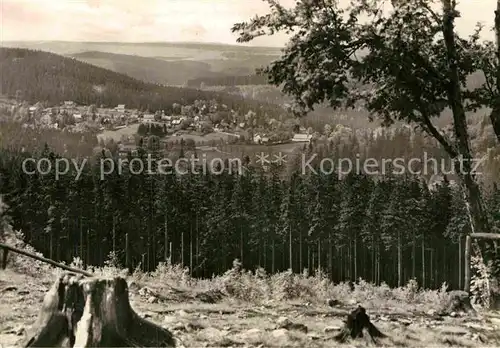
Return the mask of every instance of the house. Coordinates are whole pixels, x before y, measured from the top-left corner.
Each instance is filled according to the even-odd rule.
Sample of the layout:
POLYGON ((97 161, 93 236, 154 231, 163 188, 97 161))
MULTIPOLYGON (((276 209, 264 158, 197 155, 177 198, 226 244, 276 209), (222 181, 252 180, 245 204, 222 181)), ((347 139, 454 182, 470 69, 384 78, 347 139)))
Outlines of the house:
POLYGON ((125 111, 125 104, 119 104, 115 109, 116 111, 123 112, 125 111))
POLYGON ((445 184, 446 180, 448 180, 449 186, 452 187, 458 188, 459 187, 458 183, 454 180, 445 178, 443 175, 437 174, 433 174, 428 180, 427 184, 430 191, 436 191, 438 190, 440 186, 445 184))
POLYGON ((261 142, 262 143, 268 143, 269 141, 269 137, 262 137, 261 142))
POLYGON ((255 134, 257 135, 254 135, 253 139, 254 143, 258 144, 261 143, 262 139, 262 138, 259 134, 255 134))
POLYGON ((143 123, 151 123, 155 121, 155 115, 153 114, 145 114, 143 117, 143 123))
POLYGON ((308 134, 295 134, 292 139, 293 142, 302 142, 309 143, 312 137, 312 135, 308 134))
POLYGON ((77 114, 73 114, 73 119, 74 117, 75 122, 81 122, 82 120, 82 114, 78 113, 77 114))
POLYGON ((137 147, 134 145, 130 145, 120 144, 118 153, 121 158, 125 158, 128 157, 129 153, 133 156, 137 156, 137 147))
POLYGON ((75 107, 75 102, 71 101, 64 101, 64 107, 69 108, 75 107))
POLYGON ((172 117, 173 116, 162 115, 161 118, 162 121, 171 121, 172 117))
POLYGON ((181 119, 175 119, 173 120, 172 121, 172 125, 175 126, 180 125, 182 121, 181 119))
POLYGON ((45 114, 40 118, 40 122, 44 125, 51 125, 52 121, 51 116, 49 114, 45 114))

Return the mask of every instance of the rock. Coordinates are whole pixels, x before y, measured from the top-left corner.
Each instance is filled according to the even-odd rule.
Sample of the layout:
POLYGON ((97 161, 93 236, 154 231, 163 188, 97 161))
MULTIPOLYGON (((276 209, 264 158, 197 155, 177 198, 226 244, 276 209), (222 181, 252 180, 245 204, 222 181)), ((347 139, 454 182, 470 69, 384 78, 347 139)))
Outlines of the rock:
POLYGON ((480 333, 476 333, 472 335, 471 339, 475 341, 478 341, 482 343, 486 343, 487 341, 487 337, 480 333))
POLYGON ((290 337, 289 334, 288 330, 284 329, 277 329, 273 331, 271 333, 274 338, 288 339, 290 337))
POLYGON ((174 323, 177 319, 175 316, 165 316, 164 321, 165 324, 170 324, 174 323))
POLYGON ((14 286, 8 286, 4 288, 0 291, 2 293, 6 292, 15 291, 18 289, 18 288, 14 286))
POLYGON ((204 303, 214 304, 219 302, 223 299, 224 295, 221 291, 217 290, 211 290, 197 294, 193 297, 197 300, 204 303))
POLYGON ((150 296, 147 301, 147 302, 152 304, 154 303, 158 303, 158 299, 154 296, 150 296))
POLYGON ((201 314, 199 316, 200 319, 206 319, 209 317, 205 316, 207 315, 201 314))
POLYGON ((308 332, 308 328, 304 325, 299 323, 294 323, 291 321, 286 317, 279 317, 277 321, 277 325, 276 329, 282 329, 300 331, 306 333, 308 332))
POLYGON ((171 326, 171 329, 177 331, 187 331, 186 326, 184 323, 180 322, 177 323, 171 326))
POLYGON ((200 335, 206 339, 212 341, 218 341, 224 338, 228 333, 212 327, 207 328, 203 329, 200 331, 200 335))
POLYGON ((198 323, 194 322, 190 322, 186 324, 185 323, 186 330, 189 332, 201 330, 204 330, 205 328, 206 327, 198 323))
POLYGON ((286 317, 280 317, 279 319, 278 317, 277 324, 278 328, 285 328, 293 323, 286 317))
POLYGON ((339 306, 341 304, 338 300, 334 299, 328 299, 327 301, 327 305, 331 307, 339 306))
POLYGON ((460 336, 464 336, 468 334, 469 332, 470 331, 465 328, 456 326, 443 326, 441 329, 441 333, 444 335, 460 336))
POLYGON ((307 335, 309 339, 314 340, 318 340, 322 337, 320 336, 316 333, 310 332, 312 333, 308 333, 307 335))
POLYGON ((19 295, 26 295, 30 294, 30 292, 26 290, 21 290, 16 293, 19 295))
POLYGON ((438 312, 434 309, 432 309, 430 310, 426 313, 428 316, 435 316, 437 313, 438 312))
POLYGON ((413 322, 411 320, 407 319, 399 319, 398 321, 402 324, 406 326, 408 326, 412 324, 413 322))
POLYGON ((178 315, 182 317, 186 317, 190 315, 185 311, 183 310, 179 310, 178 313, 178 315))
POLYGON ((244 334, 253 335, 257 334, 261 334, 262 332, 261 330, 256 328, 251 328, 253 329, 250 329, 244 332, 244 334))
POLYGON ((450 317, 457 317, 458 316, 456 312, 451 312, 450 315, 450 317))
POLYGON ((3 333, 10 334, 18 336, 22 336, 26 331, 24 327, 25 326, 17 326, 19 327, 9 329, 5 331, 3 333))
POLYGON ((239 336, 241 340, 246 342, 251 341, 256 342, 254 341, 259 341, 263 333, 260 329, 254 328, 252 329, 250 329, 239 334, 239 336))
POLYGON ((338 326, 327 326, 329 327, 325 327, 323 331, 325 332, 323 333, 329 333, 331 332, 340 331, 342 328, 338 326))

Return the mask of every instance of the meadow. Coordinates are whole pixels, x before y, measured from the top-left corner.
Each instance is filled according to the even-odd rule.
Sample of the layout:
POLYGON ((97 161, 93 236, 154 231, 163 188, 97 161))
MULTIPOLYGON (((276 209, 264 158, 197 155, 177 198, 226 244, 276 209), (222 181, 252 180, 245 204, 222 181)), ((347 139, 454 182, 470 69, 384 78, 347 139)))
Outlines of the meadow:
MULTIPOLYGON (((334 284, 320 271, 311 276, 306 270, 301 274, 286 272, 270 275, 259 269, 253 272, 243 270, 236 259, 232 268, 222 275, 207 279, 190 278, 188 269, 168 262, 160 263, 154 272, 144 273, 138 269, 131 275, 121 268, 111 254, 104 268, 86 267, 95 276, 115 277, 120 276, 126 278, 132 307, 140 316, 172 331, 179 347, 329 347, 333 346, 364 347, 371 344, 366 337, 342 344, 337 343, 333 337, 343 328, 345 316, 359 304, 366 308, 371 320, 388 337, 378 340, 378 346, 420 347, 424 346, 491 347, 500 345, 500 314, 476 307, 474 312, 451 312, 451 297, 445 282, 438 290, 421 289, 414 279, 400 288, 390 288, 384 283, 377 285, 360 280, 352 286, 346 283, 334 284), (327 305, 327 299, 333 299, 336 303, 333 307, 327 305)), ((4 347, 18 346, 27 336, 39 313, 44 295, 62 271, 24 256, 12 255, 7 270, 0 272, 0 341, 4 347)), ((26 251, 35 252, 31 247, 18 240, 10 241, 26 251)), ((71 266, 83 269, 82 261, 75 257, 71 266)))

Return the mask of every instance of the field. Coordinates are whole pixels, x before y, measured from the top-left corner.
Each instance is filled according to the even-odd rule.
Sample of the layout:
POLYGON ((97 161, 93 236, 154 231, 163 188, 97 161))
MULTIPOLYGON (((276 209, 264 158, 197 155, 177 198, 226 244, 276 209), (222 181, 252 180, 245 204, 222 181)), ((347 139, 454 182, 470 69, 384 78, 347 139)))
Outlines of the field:
MULTIPOLYGON (((131 304, 133 308, 139 315, 172 331, 180 347, 275 347, 279 346, 308 347, 325 347, 340 346, 363 347, 371 344, 364 337, 343 345, 336 342, 334 337, 342 327, 346 315, 359 304, 366 308, 371 320, 387 337, 379 340, 378 346, 396 346, 413 347, 432 346, 491 347, 500 345, 500 313, 479 310, 467 313, 449 311, 450 295, 444 285, 441 290, 419 290, 417 285, 411 282, 403 288, 391 289, 384 285, 376 286, 360 281, 352 289, 346 284, 333 284, 320 275, 313 277, 283 273, 270 276, 258 272, 254 274, 240 270, 237 265, 223 275, 209 280, 190 279, 188 272, 167 263, 159 266, 155 272, 148 274, 137 272, 127 277, 131 304), (339 302, 331 307, 327 306, 326 299, 335 299, 339 302)), ((61 272, 44 264, 15 255, 8 270, 0 272, 0 341, 4 347, 16 346, 26 337, 39 312, 44 295, 61 272)), ((105 268, 91 270, 97 276, 116 276, 125 273, 109 263, 105 268)), ((76 259, 72 266, 79 267, 76 259)))
MULTIPOLYGON (((205 142, 214 140, 217 141, 223 140, 227 140, 232 135, 225 133, 214 132, 204 135, 192 134, 182 134, 178 136, 169 136, 164 139, 170 141, 181 140, 181 138, 188 139, 192 139, 196 142, 205 142)), ((120 141, 123 135, 129 136, 137 134, 139 123, 135 124, 131 124, 126 127, 115 130, 107 130, 97 135, 99 140, 113 139, 115 141, 120 141)))
POLYGON ((138 131, 139 124, 133 124, 123 128, 122 128, 115 130, 107 130, 97 135, 98 139, 99 140, 104 139, 102 140, 112 139, 116 142, 121 140, 121 137, 124 135, 128 136, 137 134, 137 129, 138 131))

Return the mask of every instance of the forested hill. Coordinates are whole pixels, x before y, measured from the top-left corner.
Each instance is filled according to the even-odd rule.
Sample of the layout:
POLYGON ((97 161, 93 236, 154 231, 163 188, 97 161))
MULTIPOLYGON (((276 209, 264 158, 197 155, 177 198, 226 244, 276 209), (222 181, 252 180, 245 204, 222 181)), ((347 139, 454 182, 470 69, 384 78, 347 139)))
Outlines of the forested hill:
POLYGON ((95 104, 113 107, 119 104, 126 104, 130 108, 170 111, 173 103, 191 104, 198 99, 214 99, 236 111, 245 112, 252 110, 274 116, 284 113, 283 109, 279 106, 252 100, 246 100, 241 96, 183 88, 167 87, 143 82, 122 74, 98 67, 70 58, 47 52, 24 49, 0 47, 0 77, 2 93, 12 96, 21 91, 24 100, 31 102, 46 101, 50 104, 56 104, 66 100, 71 100, 84 105, 95 104))
POLYGON ((192 79, 188 80, 187 85, 189 87, 193 87, 198 88, 203 84, 206 86, 230 86, 253 85, 268 85, 268 77, 263 74, 253 74, 255 75, 237 76, 222 76, 210 77, 210 76, 192 79))

